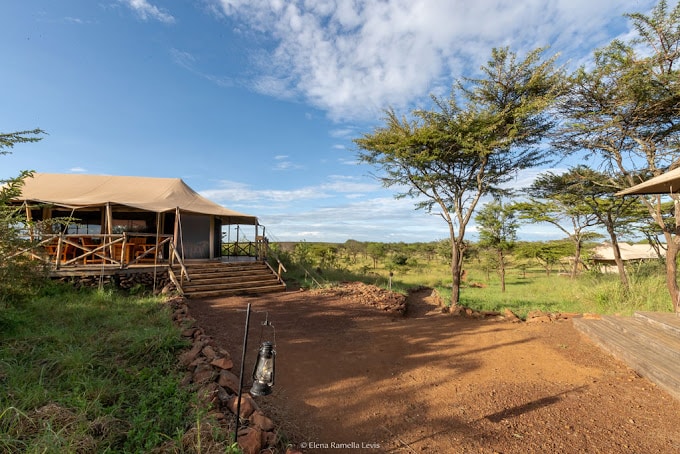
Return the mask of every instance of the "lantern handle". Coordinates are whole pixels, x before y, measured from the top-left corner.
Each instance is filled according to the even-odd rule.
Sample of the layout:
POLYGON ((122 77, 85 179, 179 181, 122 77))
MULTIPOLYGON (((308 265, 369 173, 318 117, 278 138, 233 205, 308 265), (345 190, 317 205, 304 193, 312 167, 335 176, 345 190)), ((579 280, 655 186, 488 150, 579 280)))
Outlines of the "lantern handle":
POLYGON ((265 319, 261 324, 260 340, 260 344, 262 343, 264 327, 266 326, 270 327, 273 331, 273 345, 275 349, 276 347, 276 332, 275 327, 268 319, 268 311, 265 311, 265 319))

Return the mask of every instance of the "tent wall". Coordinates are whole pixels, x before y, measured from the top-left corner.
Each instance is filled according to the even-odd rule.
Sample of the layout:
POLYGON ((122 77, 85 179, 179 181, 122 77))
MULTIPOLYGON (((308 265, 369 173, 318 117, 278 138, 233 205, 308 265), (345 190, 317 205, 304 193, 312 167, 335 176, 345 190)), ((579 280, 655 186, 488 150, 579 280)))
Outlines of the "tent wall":
POLYGON ((181 227, 182 249, 185 259, 207 259, 211 258, 211 250, 210 239, 212 230, 211 227, 211 216, 188 214, 183 213, 181 216, 181 227))

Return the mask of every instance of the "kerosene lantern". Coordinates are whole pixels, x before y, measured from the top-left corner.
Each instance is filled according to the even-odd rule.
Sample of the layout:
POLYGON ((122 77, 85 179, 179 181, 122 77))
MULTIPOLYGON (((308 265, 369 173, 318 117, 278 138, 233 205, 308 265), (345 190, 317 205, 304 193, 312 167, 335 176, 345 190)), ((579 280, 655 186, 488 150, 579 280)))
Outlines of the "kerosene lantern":
POLYGON ((269 341, 265 341, 261 345, 253 372, 253 384, 249 393, 254 396, 265 396, 272 393, 272 387, 275 381, 275 359, 276 353, 273 344, 269 341))

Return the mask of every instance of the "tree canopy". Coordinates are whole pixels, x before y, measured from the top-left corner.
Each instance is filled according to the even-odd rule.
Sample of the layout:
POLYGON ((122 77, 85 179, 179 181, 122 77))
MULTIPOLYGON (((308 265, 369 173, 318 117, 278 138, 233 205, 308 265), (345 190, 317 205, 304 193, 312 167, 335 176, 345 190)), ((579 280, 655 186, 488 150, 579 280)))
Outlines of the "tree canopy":
POLYGON ((538 145, 555 123, 548 110, 562 89, 563 73, 554 66, 554 58, 542 59, 543 49, 536 49, 521 59, 507 48, 492 50, 490 59, 482 69, 482 78, 464 78, 455 84, 448 99, 433 98, 435 108, 414 110, 410 118, 400 117, 391 109, 386 112, 385 125, 354 140, 360 149, 359 158, 381 170, 380 178, 385 186, 406 188, 397 197, 416 197, 416 206, 430 212, 435 208, 448 225, 451 242, 452 284, 452 305, 458 304, 466 228, 481 197, 485 195, 507 193, 503 186, 520 171, 548 162, 549 153, 538 145))

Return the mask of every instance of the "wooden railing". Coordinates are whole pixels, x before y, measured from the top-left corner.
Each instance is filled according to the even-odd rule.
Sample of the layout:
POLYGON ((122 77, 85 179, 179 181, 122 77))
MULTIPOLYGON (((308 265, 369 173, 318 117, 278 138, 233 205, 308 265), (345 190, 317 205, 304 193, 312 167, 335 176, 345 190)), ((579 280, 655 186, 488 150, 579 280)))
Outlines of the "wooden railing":
POLYGON ((252 257, 261 260, 265 260, 268 252, 268 240, 262 236, 258 236, 255 241, 241 241, 222 243, 222 257, 252 257))
POLYGON ((157 240, 156 234, 135 234, 124 233, 120 234, 63 234, 45 235, 31 247, 18 252, 17 254, 28 254, 34 259, 43 261, 58 269, 63 266, 76 265, 101 265, 116 266, 122 269, 134 264, 165 263, 176 260, 184 267, 180 256, 174 249, 171 235, 159 235, 157 240), (165 249, 167 244, 168 249, 170 257, 166 257, 165 249))

